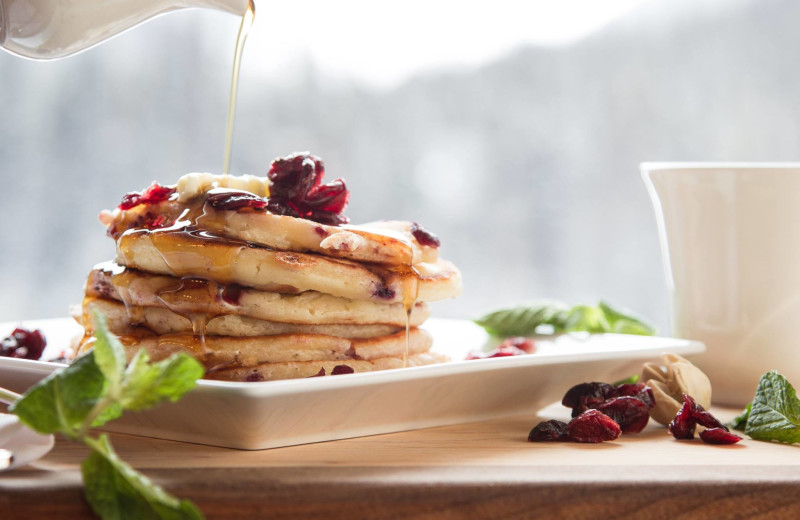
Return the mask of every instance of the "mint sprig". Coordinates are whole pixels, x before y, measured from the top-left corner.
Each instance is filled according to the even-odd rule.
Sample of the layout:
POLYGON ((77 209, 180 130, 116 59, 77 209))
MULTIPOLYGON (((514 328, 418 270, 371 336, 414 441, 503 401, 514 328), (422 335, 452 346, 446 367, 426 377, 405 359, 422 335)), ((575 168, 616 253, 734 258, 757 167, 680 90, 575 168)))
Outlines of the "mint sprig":
POLYGON ((60 433, 73 440, 87 445, 92 452, 82 465, 86 499, 96 513, 103 518, 126 519, 152 518, 171 519, 200 519, 204 516, 191 502, 173 497, 118 458, 106 435, 91 437, 89 431, 121 416, 124 410, 143 410, 167 401, 175 401, 196 386, 196 380, 203 376, 204 370, 200 362, 185 354, 177 354, 157 363, 150 363, 147 353, 142 350, 126 366, 124 348, 116 337, 109 332, 103 317, 95 313, 95 348, 63 370, 52 374, 30 389, 9 408, 24 424, 41 433, 60 433))
POLYGON ((735 430, 744 432, 751 412, 752 403, 747 405, 745 409, 728 424, 730 428, 735 430))
POLYGON ((740 426, 742 421, 746 421, 744 432, 755 440, 774 441, 791 444, 800 442, 800 403, 795 390, 785 377, 781 375, 776 371, 771 371, 764 374, 760 379, 753 402, 745 418, 745 412, 736 419, 740 426))
POLYGON ((490 335, 503 337, 518 336, 530 336, 543 331, 546 327, 548 333, 559 333, 583 331, 593 333, 613 333, 643 335, 654 335, 656 331, 654 327, 629 311, 616 308, 601 300, 596 306, 576 305, 571 308, 562 302, 554 301, 542 301, 505 308, 491 312, 473 321, 485 329, 490 335))

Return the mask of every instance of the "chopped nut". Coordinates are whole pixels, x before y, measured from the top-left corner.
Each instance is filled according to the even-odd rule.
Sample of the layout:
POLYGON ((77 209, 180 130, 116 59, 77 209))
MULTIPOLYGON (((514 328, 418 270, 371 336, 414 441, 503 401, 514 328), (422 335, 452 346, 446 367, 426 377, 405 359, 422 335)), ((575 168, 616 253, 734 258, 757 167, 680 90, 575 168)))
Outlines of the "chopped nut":
POLYGON ((349 252, 354 251, 366 243, 364 238, 354 233, 347 231, 341 231, 343 232, 338 232, 326 238, 320 242, 320 247, 324 249, 328 249, 336 251, 340 251, 349 252))
POLYGON ((694 398, 698 404, 706 408, 711 405, 711 384, 707 376, 698 368, 683 357, 673 354, 666 354, 661 357, 661 363, 645 363, 642 370, 642 378, 653 390, 655 405, 650 411, 650 416, 659 423, 666 425, 674 418, 682 405, 684 393, 694 398))

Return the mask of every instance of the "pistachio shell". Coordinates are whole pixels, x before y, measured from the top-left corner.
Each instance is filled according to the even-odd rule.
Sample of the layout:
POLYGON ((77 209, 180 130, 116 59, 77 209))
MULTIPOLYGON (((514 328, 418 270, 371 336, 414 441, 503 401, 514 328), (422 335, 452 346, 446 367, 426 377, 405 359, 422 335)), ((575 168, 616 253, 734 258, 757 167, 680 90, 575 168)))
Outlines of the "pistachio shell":
POLYGON ((652 419, 664 425, 668 425, 674 418, 682 405, 670 395, 669 390, 666 384, 660 381, 650 379, 645 383, 652 388, 655 404, 649 413, 652 419))
POLYGON ((666 354, 661 357, 661 363, 645 363, 642 370, 642 378, 653 390, 655 402, 655 406, 650 412, 651 417, 658 422, 666 425, 674 418, 681 406, 684 392, 694 398, 696 402, 705 408, 709 407, 711 403, 711 384, 707 376, 698 368, 686 359, 674 354, 666 354))
POLYGON ((645 381, 654 380, 663 382, 665 381, 666 371, 660 364, 656 363, 649 362, 644 364, 642 371, 641 379, 645 381))
POLYGON ((699 368, 687 361, 674 363, 670 367, 672 374, 672 380, 679 391, 693 397, 697 403, 705 408, 709 408, 711 404, 711 384, 709 379, 699 368))

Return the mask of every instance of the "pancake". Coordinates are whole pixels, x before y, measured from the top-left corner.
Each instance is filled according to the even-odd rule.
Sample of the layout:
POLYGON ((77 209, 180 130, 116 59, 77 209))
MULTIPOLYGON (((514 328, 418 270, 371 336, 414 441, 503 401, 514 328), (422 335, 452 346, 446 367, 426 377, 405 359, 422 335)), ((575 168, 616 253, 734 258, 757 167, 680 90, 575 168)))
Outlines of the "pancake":
MULTIPOLYGON (((258 365, 254 367, 241 367, 225 369, 209 373, 205 378, 228 381, 245 381, 249 382, 294 379, 333 375, 337 373, 358 373, 392 369, 404 368, 403 360, 395 357, 387 357, 367 361, 363 360, 319 361, 268 363, 258 365)), ((427 365, 447 361, 443 356, 432 353, 422 353, 409 356, 405 366, 410 367, 427 365)))
MULTIPOLYGON (((156 361, 164 359, 176 352, 186 352, 201 361, 208 371, 235 366, 250 367, 265 363, 307 361, 370 360, 386 357, 394 357, 402 359, 406 351, 406 336, 405 331, 374 338, 350 339, 318 334, 290 334, 250 337, 208 336, 202 338, 189 334, 174 334, 158 336, 143 330, 138 330, 134 334, 120 336, 129 362, 139 349, 145 349, 152 360, 156 361)), ((412 355, 429 351, 433 339, 427 331, 417 328, 410 328, 408 338, 408 354, 412 355)), ((79 348, 82 353, 93 346, 93 338, 88 338, 79 348)))
POLYGON ((187 224, 211 231, 218 236, 241 240, 285 251, 308 252, 363 262, 397 265, 408 265, 423 262, 435 262, 438 258, 438 247, 420 244, 412 231, 413 222, 383 221, 354 226, 349 225, 337 226, 323 224, 302 218, 274 214, 267 211, 223 210, 204 203, 209 194, 228 192, 246 192, 262 198, 268 193, 265 178, 252 177, 214 176, 207 174, 187 174, 178 181, 176 195, 167 200, 148 205, 140 205, 124 210, 105 211, 101 218, 111 236, 118 238, 125 230, 144 227, 144 223, 160 220, 171 225, 182 218, 187 224))
MULTIPOLYGON (((266 321, 301 324, 381 324, 405 328, 406 314, 402 303, 386 304, 360 300, 351 300, 311 291, 295 294, 279 294, 236 286, 220 286, 212 282, 197 280, 194 285, 170 276, 156 275, 106 262, 98 265, 90 272, 86 287, 87 296, 101 297, 125 302, 128 306, 147 307, 169 306, 183 315, 199 312, 207 312, 211 315, 235 314, 266 321)), ((412 306, 409 317, 409 325, 420 326, 429 316, 428 304, 418 302, 412 306)))
POLYGON ((321 224, 305 219, 259 212, 218 211, 206 205, 204 214, 196 220, 197 226, 211 231, 217 235, 263 245, 279 250, 316 253, 332 257, 364 262, 397 265, 408 265, 423 262, 435 262, 438 258, 438 248, 420 245, 412 233, 412 223, 395 221, 376 222, 357 226, 333 226, 321 224))
POLYGON ((109 330, 116 335, 136 335, 136 329, 143 327, 158 335, 162 335, 193 332, 193 327, 204 327, 204 333, 208 336, 236 336, 240 337, 288 334, 319 334, 351 339, 356 338, 370 338, 390 335, 400 331, 399 327, 390 325, 372 324, 363 325, 343 324, 313 325, 284 323, 260 320, 243 316, 230 314, 210 317, 205 324, 205 313, 201 313, 193 324, 189 317, 185 317, 162 307, 149 307, 127 306, 117 301, 87 296, 83 305, 83 324, 85 328, 90 325, 86 317, 91 316, 93 311, 98 311, 106 317, 109 330))
POLYGON ((441 259, 434 263, 420 263, 411 268, 390 269, 371 264, 364 264, 312 254, 279 251, 242 242, 216 237, 200 231, 160 230, 153 231, 136 229, 125 232, 117 241, 117 263, 150 272, 181 277, 188 276, 206 278, 222 284, 238 284, 266 291, 291 294, 311 290, 355 300, 366 300, 388 303, 441 300, 459 295, 461 290, 460 271, 451 263, 441 259))

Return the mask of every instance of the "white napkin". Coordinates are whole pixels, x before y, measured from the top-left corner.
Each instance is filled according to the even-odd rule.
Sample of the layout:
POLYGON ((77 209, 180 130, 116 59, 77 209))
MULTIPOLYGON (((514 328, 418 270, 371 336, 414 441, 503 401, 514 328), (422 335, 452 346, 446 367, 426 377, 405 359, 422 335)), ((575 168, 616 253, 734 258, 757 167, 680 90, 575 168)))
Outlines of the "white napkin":
POLYGON ((43 435, 36 432, 23 425, 15 415, 0 413, 0 471, 8 470, 28 464, 43 456, 52 449, 54 442, 54 435, 43 435), (9 465, 7 461, 8 456, 13 456, 9 465))

